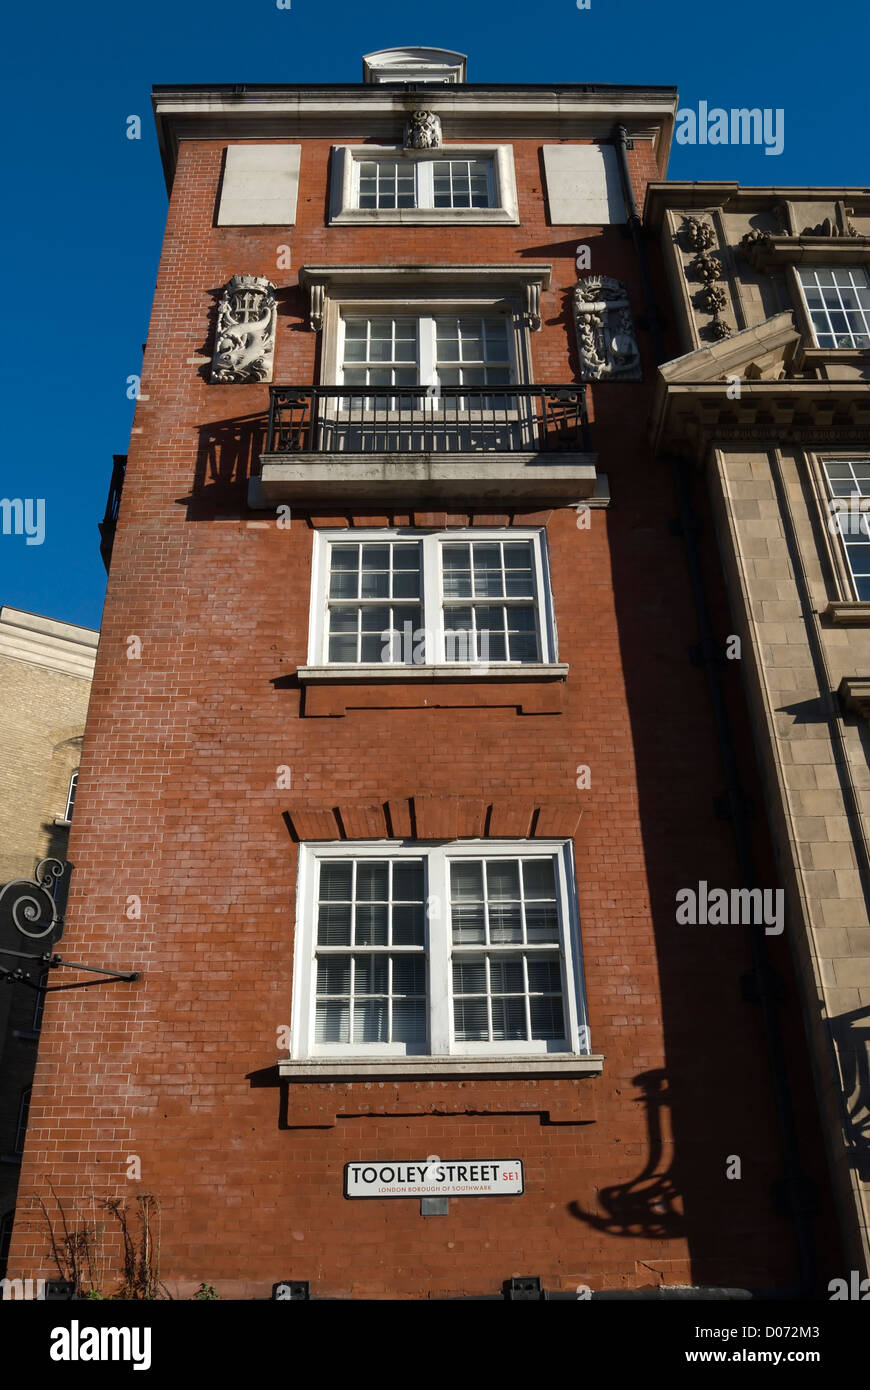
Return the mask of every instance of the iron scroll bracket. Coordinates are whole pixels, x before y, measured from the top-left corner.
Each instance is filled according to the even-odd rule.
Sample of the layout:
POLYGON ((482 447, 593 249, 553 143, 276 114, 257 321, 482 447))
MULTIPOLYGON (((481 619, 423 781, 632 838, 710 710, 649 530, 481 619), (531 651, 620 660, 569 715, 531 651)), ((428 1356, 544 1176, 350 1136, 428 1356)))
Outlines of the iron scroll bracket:
MULTIPOLYGON (((63 959, 60 955, 48 953, 37 955, 23 952, 0 949, 0 955, 10 956, 37 963, 43 968, 52 969, 62 967, 71 968, 127 982, 139 981, 140 972, 124 972, 91 966, 78 962, 63 959)), ((0 965, 0 980, 15 983, 22 983, 40 993, 50 992, 52 987, 32 980, 28 974, 20 967, 13 969, 0 965)), ((63 988, 85 987, 71 985, 63 988)))
MULTIPOLYGON (((56 891, 71 866, 57 859, 45 859, 37 866, 33 880, 14 880, 0 887, 0 940, 4 935, 8 941, 14 931, 30 940, 54 945, 62 933, 64 921, 56 891)), ((0 946, 0 955, 38 964, 41 968, 40 974, 47 969, 71 968, 117 980, 132 982, 141 978, 138 972, 111 970, 65 959, 51 950, 38 954, 0 946)), ((21 983, 41 994, 49 992, 52 987, 33 979, 22 966, 8 967, 0 964, 0 983, 21 983)), ((54 987, 64 989, 85 987, 88 982, 54 987)))

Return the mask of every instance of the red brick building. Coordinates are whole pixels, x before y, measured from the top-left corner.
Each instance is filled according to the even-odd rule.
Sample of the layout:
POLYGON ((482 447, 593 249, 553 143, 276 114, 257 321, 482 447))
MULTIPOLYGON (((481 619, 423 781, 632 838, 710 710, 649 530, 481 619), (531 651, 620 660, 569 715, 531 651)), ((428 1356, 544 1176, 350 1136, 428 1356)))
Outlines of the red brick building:
MULTIPOLYGON (((797 1009, 759 1005, 748 928, 678 924, 674 897, 684 885, 741 886, 731 823, 722 814, 723 769, 708 686, 691 650, 699 641, 698 584, 719 631, 729 626, 716 553, 703 543, 694 591, 669 476, 645 441, 657 358, 674 355, 657 253, 643 242, 635 212, 649 181, 664 178, 677 97, 672 88, 471 86, 460 54, 397 49, 366 59, 360 85, 156 88, 155 107, 171 198, 110 575, 70 846, 74 871, 63 951, 84 963, 140 972, 140 979, 49 995, 31 1105, 9 1274, 52 1276, 43 1201, 52 1182, 71 1226, 104 1243, 104 1288, 121 1278, 104 1200, 150 1194, 161 1206, 160 1278, 183 1297, 204 1280, 226 1297, 266 1297, 276 1280, 308 1282, 312 1297, 498 1296, 514 1276, 536 1276, 550 1292, 683 1285, 794 1291, 825 1277, 836 1254, 814 1235, 806 1191, 830 1214, 797 1009), (771 1016, 790 1072, 771 1065, 762 1021, 771 1016), (495 1195, 456 1194, 494 1180, 495 1195), (377 1195, 410 1180, 412 1196, 377 1195)), ((721 688, 748 800, 758 796, 738 676, 724 663, 721 688)), ((747 822, 762 886, 777 887, 762 817, 747 822)), ((789 981, 782 935, 755 940, 789 981)))

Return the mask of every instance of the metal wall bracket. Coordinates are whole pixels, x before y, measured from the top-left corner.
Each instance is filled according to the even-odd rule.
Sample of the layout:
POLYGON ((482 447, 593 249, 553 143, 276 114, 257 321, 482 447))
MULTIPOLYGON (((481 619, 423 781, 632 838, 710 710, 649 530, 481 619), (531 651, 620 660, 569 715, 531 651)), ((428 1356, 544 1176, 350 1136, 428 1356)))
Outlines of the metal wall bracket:
POLYGON ((423 1216, 436 1216, 447 1215, 449 1212, 449 1198, 441 1196, 442 1197, 425 1197, 420 1199, 420 1214, 423 1216))
POLYGON ((505 1299, 509 1301, 546 1301, 547 1295, 542 1286, 542 1279, 538 1276, 521 1276, 505 1281, 504 1288, 505 1299))
POLYGON ((279 1301, 310 1301, 310 1281, 287 1280, 276 1283, 272 1287, 272 1300, 279 1301))

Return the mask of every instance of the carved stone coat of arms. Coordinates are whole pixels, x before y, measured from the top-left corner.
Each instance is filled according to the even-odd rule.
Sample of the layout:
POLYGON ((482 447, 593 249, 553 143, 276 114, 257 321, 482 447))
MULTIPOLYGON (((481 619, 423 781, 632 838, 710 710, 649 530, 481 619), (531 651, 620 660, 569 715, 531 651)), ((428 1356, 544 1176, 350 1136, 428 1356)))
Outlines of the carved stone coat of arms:
POLYGON ((442 144, 442 135, 440 117, 431 111, 419 110, 413 112, 405 126, 404 149, 417 149, 440 148, 442 144))
POLYGON ((236 275, 224 288, 218 307, 214 355, 212 369, 212 382, 223 384, 268 381, 272 376, 276 321, 275 287, 267 278, 248 275, 236 275))
POLYGON ((621 282, 606 276, 589 276, 577 283, 574 292, 574 313, 581 367, 581 379, 586 380, 640 380, 642 375, 639 350, 627 291, 621 282))

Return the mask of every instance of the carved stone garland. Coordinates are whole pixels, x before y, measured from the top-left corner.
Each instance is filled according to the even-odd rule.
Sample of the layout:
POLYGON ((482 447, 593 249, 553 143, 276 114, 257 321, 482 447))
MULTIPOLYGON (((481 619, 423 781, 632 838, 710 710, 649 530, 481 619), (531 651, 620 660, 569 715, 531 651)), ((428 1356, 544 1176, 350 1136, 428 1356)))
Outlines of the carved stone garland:
POLYGON ((589 276, 577 283, 574 292, 574 315, 580 357, 581 379, 585 381, 612 380, 640 380, 642 375, 640 357, 628 295, 624 285, 617 280, 603 276, 589 276))
POLYGON ((698 305, 714 317, 709 327, 709 334, 716 339, 728 338, 734 330, 721 316, 721 312, 728 304, 727 292, 717 282, 723 278, 720 258, 710 255, 710 248, 715 244, 716 236, 712 225, 695 217, 683 217, 683 228, 689 246, 697 252, 688 268, 705 287, 697 296, 698 305))
POLYGON ((226 384, 268 381, 272 378, 277 306, 274 286, 267 278, 248 275, 235 275, 224 288, 218 307, 214 354, 211 379, 213 383, 226 384))

